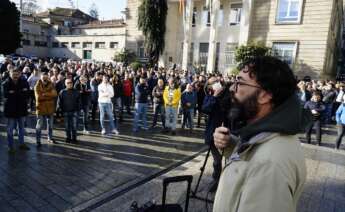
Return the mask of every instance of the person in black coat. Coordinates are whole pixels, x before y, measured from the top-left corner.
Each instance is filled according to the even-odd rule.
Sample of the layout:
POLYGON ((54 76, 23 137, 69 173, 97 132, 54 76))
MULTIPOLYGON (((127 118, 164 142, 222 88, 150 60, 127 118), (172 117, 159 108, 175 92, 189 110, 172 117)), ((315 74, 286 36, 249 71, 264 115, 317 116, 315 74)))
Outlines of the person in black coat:
POLYGON ((65 81, 66 89, 62 90, 59 95, 58 98, 58 106, 61 110, 64 116, 65 127, 66 137, 66 142, 68 143, 72 143, 70 142, 76 143, 77 141, 77 123, 78 113, 80 109, 81 102, 80 101, 80 95, 79 91, 73 88, 73 80, 71 79, 66 79, 65 81))
POLYGON ((74 86, 75 89, 79 91, 81 100, 81 110, 83 113, 83 117, 82 121, 83 125, 83 133, 85 134, 89 134, 88 127, 88 119, 89 109, 91 102, 91 89, 90 82, 88 79, 87 75, 83 75, 79 77, 74 86))
POLYGON ((4 116, 8 119, 7 130, 7 136, 9 151, 11 154, 15 153, 13 137, 13 132, 18 126, 18 139, 20 144, 19 148, 22 150, 29 150, 29 147, 26 146, 24 142, 24 133, 25 135, 24 126, 25 118, 28 114, 27 107, 27 103, 29 92, 29 85, 27 81, 21 78, 21 74, 19 70, 13 68, 10 72, 10 77, 3 83, 5 101, 4 104, 4 116))
POLYGON ((213 134, 216 128, 223 125, 228 127, 228 124, 226 108, 222 107, 222 102, 228 93, 229 95, 229 90, 226 86, 219 87, 216 89, 212 89, 215 87, 211 86, 217 83, 217 82, 215 77, 211 77, 208 81, 208 85, 206 89, 207 93, 203 102, 202 109, 203 113, 208 115, 205 132, 205 144, 209 145, 211 153, 214 159, 213 166, 213 172, 212 176, 214 181, 211 186, 210 191, 212 192, 216 191, 222 168, 222 157, 220 153, 214 144, 213 134))

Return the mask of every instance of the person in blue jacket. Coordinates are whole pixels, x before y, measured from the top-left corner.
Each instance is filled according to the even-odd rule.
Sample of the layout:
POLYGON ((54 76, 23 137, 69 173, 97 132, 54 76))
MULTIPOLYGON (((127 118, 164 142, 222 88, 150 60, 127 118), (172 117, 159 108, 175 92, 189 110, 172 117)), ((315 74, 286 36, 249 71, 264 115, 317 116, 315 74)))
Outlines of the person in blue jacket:
POLYGON ((315 128, 316 134, 317 145, 320 145, 321 143, 322 130, 321 129, 321 115, 322 113, 326 108, 322 101, 321 100, 321 93, 317 91, 314 91, 311 100, 310 100, 305 103, 304 108, 305 109, 310 111, 312 115, 312 122, 307 126, 306 131, 306 137, 307 143, 311 144, 311 135, 313 127, 315 128))
POLYGON ((192 131, 194 127, 193 120, 193 115, 195 106, 196 108, 197 99, 197 95, 193 88, 194 87, 190 84, 187 84, 185 91, 183 93, 181 98, 181 102, 183 113, 182 130, 187 125, 190 129, 190 131, 192 131))
POLYGON ((343 98, 343 100, 342 104, 340 104, 336 112, 336 118, 338 133, 338 135, 336 139, 335 145, 335 149, 338 150, 340 147, 342 140, 343 137, 345 133, 345 98, 343 98))

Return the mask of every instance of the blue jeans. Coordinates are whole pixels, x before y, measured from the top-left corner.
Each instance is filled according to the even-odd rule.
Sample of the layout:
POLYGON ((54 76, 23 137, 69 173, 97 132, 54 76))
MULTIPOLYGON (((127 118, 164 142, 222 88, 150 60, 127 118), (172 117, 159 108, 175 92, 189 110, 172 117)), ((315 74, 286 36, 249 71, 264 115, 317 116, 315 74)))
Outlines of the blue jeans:
POLYGON ((193 129, 194 128, 193 119, 194 108, 190 108, 192 109, 184 109, 183 112, 183 117, 182 128, 184 128, 186 126, 190 128, 191 129, 193 129))
POLYGON ((333 103, 327 103, 329 104, 325 104, 324 117, 324 122, 325 124, 329 124, 331 123, 332 113, 333 103))
POLYGON ((165 110, 166 114, 166 123, 165 125, 166 127, 171 129, 172 130, 176 130, 177 116, 177 108, 172 107, 170 106, 166 106, 165 110))
POLYGON ((88 128, 88 121, 89 109, 90 105, 88 103, 87 105, 83 105, 82 108, 82 120, 83 130, 87 130, 88 128))
POLYGON ((99 103, 100 115, 100 122, 102 130, 105 129, 104 123, 104 119, 105 113, 108 116, 111 130, 112 130, 116 129, 113 116, 112 103, 99 103))
POLYGON ((77 126, 78 112, 64 112, 64 120, 66 136, 68 140, 76 140, 77 136, 77 126))
POLYGON ((18 138, 19 144, 24 144, 24 132, 25 134, 24 127, 25 117, 21 117, 19 118, 8 118, 7 131, 7 136, 8 144, 9 148, 13 148, 14 143, 13 138, 13 130, 17 128, 18 126, 18 138))
POLYGON ((48 139, 51 140, 52 140, 53 132, 53 115, 47 115, 41 116, 43 115, 37 115, 36 132, 36 139, 37 143, 40 143, 41 137, 41 130, 43 126, 44 122, 45 121, 46 121, 48 130, 48 139))
POLYGON ((147 103, 135 103, 135 112, 134 123, 133 130, 138 130, 139 119, 140 120, 144 123, 142 123, 143 128, 147 128, 147 119, 146 115, 147 111, 147 103))
POLYGON ((153 122, 152 126, 156 126, 158 117, 158 115, 160 115, 162 123, 163 128, 165 128, 165 113, 164 106, 165 105, 161 104, 154 103, 154 113, 153 122))

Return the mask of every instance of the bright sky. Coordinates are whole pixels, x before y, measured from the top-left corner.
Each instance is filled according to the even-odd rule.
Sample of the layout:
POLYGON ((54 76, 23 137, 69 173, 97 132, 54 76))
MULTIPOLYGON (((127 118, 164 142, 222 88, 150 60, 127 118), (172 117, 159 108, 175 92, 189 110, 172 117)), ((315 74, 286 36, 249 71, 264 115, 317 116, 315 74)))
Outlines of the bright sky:
MULTIPOLYGON (((110 20, 108 19, 120 18, 124 15, 120 12, 123 11, 126 6, 126 0, 71 0, 75 6, 76 7, 77 7, 84 12, 88 13, 91 5, 95 3, 98 9, 99 13, 99 19, 110 20)), ((41 8, 45 10, 48 8, 61 7, 65 7, 69 8, 71 4, 70 5, 69 0, 36 0, 41 8)), ((20 0, 10 0, 18 4, 20 0)))

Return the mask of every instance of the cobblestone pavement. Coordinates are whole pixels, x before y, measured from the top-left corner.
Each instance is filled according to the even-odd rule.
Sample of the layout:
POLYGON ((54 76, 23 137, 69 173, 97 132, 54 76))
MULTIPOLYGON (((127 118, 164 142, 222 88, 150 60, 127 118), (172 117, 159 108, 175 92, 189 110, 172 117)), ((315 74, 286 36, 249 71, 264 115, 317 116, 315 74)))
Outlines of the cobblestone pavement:
POLYGON ((48 144, 42 139, 43 144, 41 149, 36 149, 34 131, 35 121, 32 116, 27 122, 28 126, 25 140, 31 149, 27 152, 17 151, 14 156, 7 154, 6 125, 1 118, 0 132, 0 211, 23 211, 27 212, 34 211, 64 211, 74 209, 79 210, 93 204, 102 199, 126 188, 168 168, 196 154, 204 148, 201 128, 192 133, 188 131, 178 131, 176 136, 161 133, 159 128, 147 131, 142 131, 135 134, 132 133, 132 123, 128 120, 119 126, 120 135, 101 135, 98 123, 94 125, 90 135, 82 135, 78 137, 79 144, 67 144, 63 142, 65 138, 62 128, 62 123, 55 125, 54 137, 58 144, 48 144))
MULTIPOLYGON (((299 202, 297 212, 345 212, 345 206, 345 145, 342 146, 342 150, 336 152, 333 148, 336 132, 334 126, 330 126, 324 129, 323 143, 322 146, 318 146, 302 143, 305 153, 307 169, 308 173, 304 191, 299 202)), ((192 188, 194 188, 200 173, 199 169, 202 165, 206 154, 202 154, 189 162, 184 164, 168 173, 153 180, 99 207, 94 211, 101 212, 115 211, 118 212, 128 211, 129 207, 133 201, 138 201, 139 204, 143 204, 148 201, 154 200, 160 204, 162 189, 162 179, 166 177, 180 175, 191 174, 194 178, 192 188)), ((198 191, 197 196, 212 200, 214 195, 207 192, 212 179, 211 175, 212 171, 212 157, 210 157, 198 191)), ((176 184, 170 188, 167 197, 167 201, 171 203, 180 203, 183 207, 185 198, 186 190, 185 184, 176 184)), ((189 211, 194 212, 203 212, 207 211, 206 207, 208 207, 208 211, 212 211, 212 204, 206 205, 205 201, 201 201, 192 197, 190 201, 189 211)), ((300 135, 303 142, 303 135, 300 135)))

